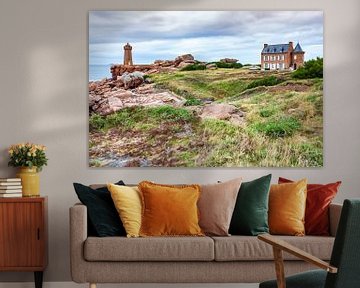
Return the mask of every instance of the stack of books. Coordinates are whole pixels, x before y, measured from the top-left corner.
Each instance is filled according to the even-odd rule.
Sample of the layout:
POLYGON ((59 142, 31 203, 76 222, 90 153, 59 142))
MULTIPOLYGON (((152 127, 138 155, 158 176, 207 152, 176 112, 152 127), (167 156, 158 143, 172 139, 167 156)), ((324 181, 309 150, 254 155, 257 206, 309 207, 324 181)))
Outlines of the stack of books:
POLYGON ((11 197, 22 197, 22 190, 21 179, 19 178, 0 178, 0 198, 11 197))

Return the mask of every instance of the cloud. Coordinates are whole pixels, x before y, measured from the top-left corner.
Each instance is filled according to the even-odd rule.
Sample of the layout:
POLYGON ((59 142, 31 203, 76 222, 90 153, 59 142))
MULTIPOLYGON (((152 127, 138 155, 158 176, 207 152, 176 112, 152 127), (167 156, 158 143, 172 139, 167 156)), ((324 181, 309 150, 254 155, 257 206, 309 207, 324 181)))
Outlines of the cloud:
POLYGON ((121 63, 123 55, 122 46, 128 41, 133 47, 134 62, 143 64, 152 62, 157 59, 172 59, 180 54, 189 53, 193 54, 196 59, 207 61, 217 60, 224 57, 233 57, 239 59, 243 63, 259 63, 260 53, 264 43, 273 44, 295 42, 299 41, 306 53, 305 55, 307 59, 319 56, 322 57, 323 33, 323 13, 319 11, 91 11, 89 15, 89 58, 90 64, 98 64, 121 63))

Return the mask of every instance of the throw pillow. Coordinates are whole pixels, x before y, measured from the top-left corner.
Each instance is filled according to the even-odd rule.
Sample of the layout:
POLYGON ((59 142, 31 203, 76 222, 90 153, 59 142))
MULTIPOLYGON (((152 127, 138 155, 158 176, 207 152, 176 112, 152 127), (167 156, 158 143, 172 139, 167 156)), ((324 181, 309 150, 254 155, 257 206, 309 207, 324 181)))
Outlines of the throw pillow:
POLYGON ((172 236, 176 235, 183 236, 202 236, 203 234, 198 224, 199 219, 198 214, 197 202, 200 194, 200 187, 197 185, 189 185, 177 186, 157 184, 143 180, 138 186, 141 192, 143 208, 142 215, 142 222, 140 232, 140 236, 172 236))
POLYGON ((250 235, 255 236, 262 233, 269 233, 268 220, 268 204, 270 184, 272 175, 270 174, 251 181, 242 183, 237 198, 229 229, 229 233, 235 235, 250 235))
POLYGON ((293 183, 275 184, 271 185, 269 197, 269 226, 271 235, 272 234, 303 236, 305 232, 304 222, 306 202, 306 191, 307 179, 303 179, 293 183))
POLYGON ((139 237, 139 232, 141 224, 141 209, 142 209, 140 193, 138 188, 134 187, 120 186, 112 184, 108 184, 107 186, 110 192, 116 208, 125 229, 127 237, 139 237))
POLYGON ((199 225, 206 235, 229 236, 229 230, 231 219, 234 209, 238 192, 243 178, 239 178, 221 183, 204 185, 201 185, 201 194, 198 203, 200 218, 199 225))
MULTIPOLYGON (((332 201, 336 195, 339 187, 342 181, 338 181, 338 182, 326 184, 307 184, 307 198, 306 202, 305 223, 305 233, 308 235, 329 236, 329 226, 330 228, 329 219, 329 207, 332 201)), ((292 183, 293 181, 285 178, 279 177, 278 183, 292 183)))
MULTIPOLYGON (((110 193, 106 187, 95 189, 89 187, 78 183, 73 183, 74 188, 77 195, 80 201, 87 207, 87 211, 89 227, 92 228, 95 235, 94 236, 104 237, 109 236, 126 236, 125 230, 118 215, 117 211, 115 207, 112 199, 110 193)), ((116 183, 119 185, 124 185, 123 180, 116 183)))

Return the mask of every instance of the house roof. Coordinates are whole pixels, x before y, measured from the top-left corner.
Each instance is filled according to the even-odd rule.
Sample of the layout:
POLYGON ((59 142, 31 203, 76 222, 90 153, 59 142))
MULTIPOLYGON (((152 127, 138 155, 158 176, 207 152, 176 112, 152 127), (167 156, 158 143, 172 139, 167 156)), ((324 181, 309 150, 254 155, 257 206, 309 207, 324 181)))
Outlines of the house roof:
POLYGON ((304 52, 301 47, 299 43, 298 42, 293 52, 304 52))
POLYGON ((274 45, 269 45, 263 48, 262 52, 260 53, 285 53, 287 52, 289 48, 289 44, 276 44, 274 45))

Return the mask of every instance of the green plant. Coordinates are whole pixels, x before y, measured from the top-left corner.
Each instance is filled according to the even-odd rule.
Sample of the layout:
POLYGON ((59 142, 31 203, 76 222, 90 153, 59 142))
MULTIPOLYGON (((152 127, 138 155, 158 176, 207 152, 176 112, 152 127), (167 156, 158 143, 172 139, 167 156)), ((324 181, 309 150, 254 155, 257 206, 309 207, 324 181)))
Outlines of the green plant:
POLYGON ((243 67, 244 66, 240 63, 232 63, 218 62, 213 63, 219 68, 232 68, 239 69, 243 67))
POLYGON ((16 144, 11 146, 8 150, 10 157, 10 161, 8 162, 8 166, 19 167, 36 167, 37 171, 41 171, 43 166, 46 166, 48 160, 45 153, 46 147, 42 145, 39 145, 31 143, 22 143, 16 144))
POLYGON ((278 84, 282 82, 283 82, 283 80, 278 78, 274 76, 267 76, 269 77, 265 77, 258 79, 254 80, 247 85, 247 89, 256 88, 254 87, 263 86, 273 86, 278 84))
POLYGON ((317 57, 316 59, 312 59, 308 61, 305 62, 303 67, 301 67, 294 72, 293 71, 292 77, 296 79, 320 78, 323 78, 323 58, 321 58, 317 57))
POLYGON ((200 70, 204 70, 206 69, 206 65, 202 64, 198 64, 194 63, 196 64, 191 64, 186 66, 182 68, 181 67, 181 71, 189 71, 200 70))
POLYGON ((283 118, 273 120, 273 119, 263 122, 259 122, 254 124, 254 127, 257 131, 265 133, 265 135, 272 137, 282 137, 289 136, 293 135, 294 132, 300 128, 300 124, 298 120, 292 117, 281 117, 283 118))
POLYGON ((89 124, 90 128, 97 130, 101 130, 105 128, 107 123, 104 117, 101 116, 97 114, 94 114, 90 116, 89 120, 89 124))
POLYGON ((184 106, 194 106, 201 105, 202 103, 202 101, 198 99, 193 97, 189 97, 184 104, 184 106))

